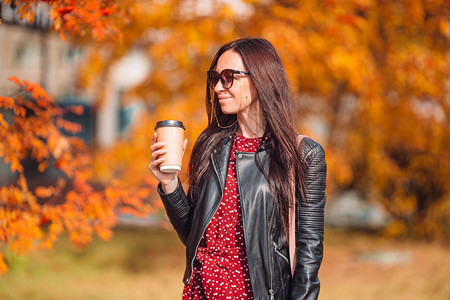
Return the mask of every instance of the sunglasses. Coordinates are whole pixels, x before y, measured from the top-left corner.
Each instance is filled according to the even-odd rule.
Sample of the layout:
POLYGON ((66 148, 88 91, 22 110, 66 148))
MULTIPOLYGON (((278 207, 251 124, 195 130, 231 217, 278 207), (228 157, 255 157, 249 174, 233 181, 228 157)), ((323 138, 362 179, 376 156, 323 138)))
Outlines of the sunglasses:
POLYGON ((248 72, 229 69, 225 69, 220 73, 216 72, 218 71, 212 70, 208 70, 207 73, 207 79, 209 86, 213 89, 214 89, 220 79, 222 85, 224 89, 229 89, 231 88, 233 84, 234 74, 249 75, 251 74, 248 72))

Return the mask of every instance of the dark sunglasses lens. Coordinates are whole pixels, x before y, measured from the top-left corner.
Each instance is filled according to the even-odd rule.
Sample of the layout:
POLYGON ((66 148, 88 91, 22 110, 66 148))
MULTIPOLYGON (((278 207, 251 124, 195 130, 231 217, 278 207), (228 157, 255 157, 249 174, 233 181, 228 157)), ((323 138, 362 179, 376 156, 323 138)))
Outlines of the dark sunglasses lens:
POLYGON ((221 82, 223 86, 223 87, 227 89, 231 87, 233 82, 233 74, 232 70, 226 69, 221 72, 221 82))
POLYGON ((208 71, 207 74, 207 79, 210 86, 210 87, 214 89, 220 79, 223 88, 227 89, 231 88, 231 87, 233 83, 233 79, 234 75, 232 70, 230 69, 224 69, 220 74, 217 72, 213 70, 208 71))
POLYGON ((215 71, 208 71, 207 74, 207 79, 210 86, 210 87, 214 89, 220 78, 220 74, 215 71))

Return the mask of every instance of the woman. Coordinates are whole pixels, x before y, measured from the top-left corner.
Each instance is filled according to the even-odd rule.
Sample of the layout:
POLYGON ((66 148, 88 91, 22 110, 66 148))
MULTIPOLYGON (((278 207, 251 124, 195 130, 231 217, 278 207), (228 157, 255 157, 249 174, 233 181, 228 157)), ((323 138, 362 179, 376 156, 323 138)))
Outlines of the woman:
POLYGON ((194 146, 189 166, 189 190, 186 196, 176 174, 164 174, 159 171, 163 144, 156 143, 156 135, 153 136, 152 155, 149 168, 160 181, 158 189, 169 218, 182 241, 186 246, 186 268, 184 279, 183 299, 317 299, 320 287, 318 272, 322 259, 323 249, 326 166, 323 148, 310 138, 299 139, 294 127, 295 122, 286 72, 280 57, 270 42, 260 38, 246 38, 233 41, 223 46, 216 54, 207 73, 206 108, 209 119, 207 128, 201 133, 194 146))

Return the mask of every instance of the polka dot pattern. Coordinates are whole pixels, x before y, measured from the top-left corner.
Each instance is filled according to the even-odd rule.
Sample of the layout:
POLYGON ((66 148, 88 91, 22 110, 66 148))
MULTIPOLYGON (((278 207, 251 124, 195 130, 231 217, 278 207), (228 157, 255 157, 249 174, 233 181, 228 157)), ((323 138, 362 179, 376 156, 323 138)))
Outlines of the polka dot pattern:
POLYGON ((251 284, 247 261, 240 203, 239 194, 236 178, 236 152, 255 152, 261 138, 249 138, 236 134, 234 140, 228 168, 227 178, 221 202, 218 209, 207 228, 198 249, 194 266, 193 275, 189 285, 185 286, 182 300, 197 299, 254 299, 251 284))

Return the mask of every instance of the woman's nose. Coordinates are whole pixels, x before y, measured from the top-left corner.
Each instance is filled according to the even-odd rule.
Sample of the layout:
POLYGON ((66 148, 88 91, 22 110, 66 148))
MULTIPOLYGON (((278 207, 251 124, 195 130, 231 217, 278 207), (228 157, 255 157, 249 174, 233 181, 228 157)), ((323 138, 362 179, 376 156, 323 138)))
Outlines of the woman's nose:
POLYGON ((224 88, 222 84, 222 82, 223 81, 219 80, 218 81, 214 88, 214 91, 217 93, 224 90, 224 88))

